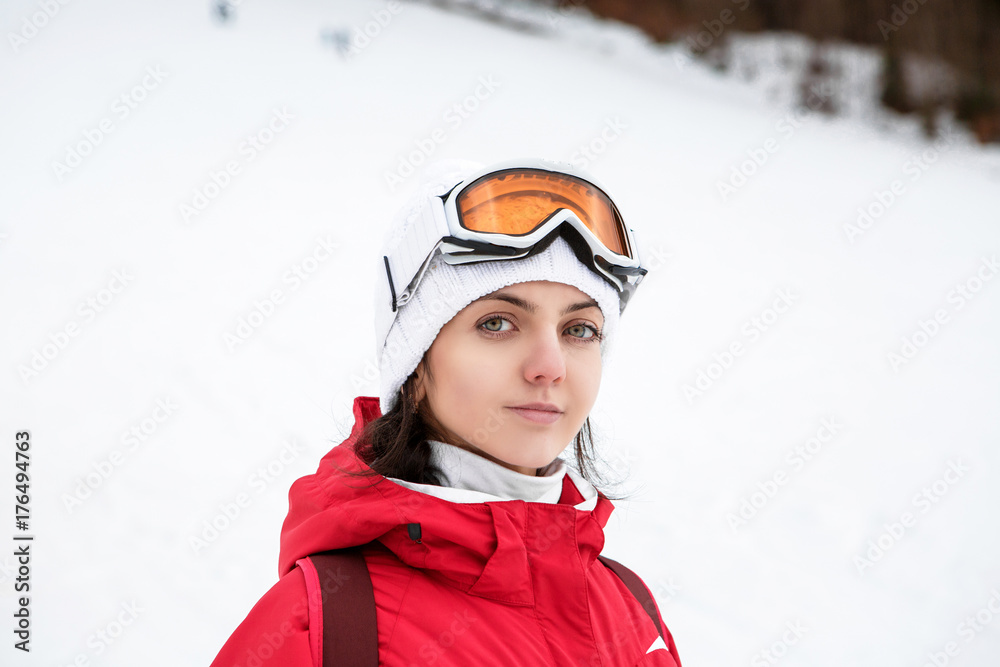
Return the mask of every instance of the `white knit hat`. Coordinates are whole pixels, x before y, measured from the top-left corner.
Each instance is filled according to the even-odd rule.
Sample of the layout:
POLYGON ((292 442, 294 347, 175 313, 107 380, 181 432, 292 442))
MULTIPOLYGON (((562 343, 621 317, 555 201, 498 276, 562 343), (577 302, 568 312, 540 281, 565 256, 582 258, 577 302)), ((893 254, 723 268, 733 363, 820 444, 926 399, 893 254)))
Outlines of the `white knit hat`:
POLYGON ((565 239, 558 237, 543 251, 530 257, 450 266, 438 255, 432 259, 416 291, 395 316, 387 306, 392 300, 384 273, 382 256, 392 253, 415 220, 426 199, 446 192, 484 165, 468 161, 448 160, 429 165, 423 176, 423 183, 396 216, 377 260, 380 279, 375 281, 376 352, 380 373, 380 407, 383 415, 392 409, 400 395, 400 389, 432 344, 441 328, 465 307, 477 299, 512 284, 543 280, 573 285, 598 302, 604 318, 601 345, 602 365, 607 366, 610 358, 611 343, 619 321, 620 299, 616 289, 581 262, 565 239))

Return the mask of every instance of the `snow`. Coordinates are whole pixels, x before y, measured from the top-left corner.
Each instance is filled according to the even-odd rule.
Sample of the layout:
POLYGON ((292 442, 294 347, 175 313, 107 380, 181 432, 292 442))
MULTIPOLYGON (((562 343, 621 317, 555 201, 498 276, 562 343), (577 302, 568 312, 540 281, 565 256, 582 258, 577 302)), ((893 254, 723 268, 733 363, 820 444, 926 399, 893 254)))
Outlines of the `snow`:
MULTIPOLYGON (((12 512, 14 433, 31 432, 31 652, 15 664, 205 665, 277 576, 278 536, 290 484, 347 434, 355 395, 376 395, 369 254, 418 178, 393 186, 385 178, 422 149, 486 163, 529 154, 577 160, 608 185, 642 239, 653 268, 627 311, 593 416, 611 468, 628 476, 627 491, 608 525, 606 553, 638 571, 656 593, 685 665, 923 665, 954 641, 949 662, 992 665, 1000 648, 1000 592, 998 507, 1000 285, 994 279, 1000 242, 1000 154, 944 119, 947 138, 932 144, 919 135, 917 122, 877 110, 869 81, 878 73, 871 53, 851 47, 836 52, 848 73, 842 117, 820 116, 793 106, 797 80, 778 66, 808 53, 794 36, 732 36, 741 59, 731 74, 713 72, 679 45, 654 46, 635 29, 574 11, 537 10, 535 32, 424 4, 363 2, 240 2, 228 24, 213 20, 210 3, 93 1, 61 5, 28 40, 10 43, 42 11, 38 2, 7 2, 0 11, 8 46, 0 57, 4 104, 0 212, 0 347, 9 355, 0 382, 0 420, 8 454, 0 479, 12 512), (366 25, 375 36, 352 56, 338 51, 334 36, 366 25), (225 339, 256 311, 268 314, 245 342, 231 347, 225 339), (71 148, 101 135, 76 167, 56 173, 71 148), (743 500, 761 505, 743 525, 731 526, 743 500), (857 565, 879 538, 889 548, 869 566, 857 565), (36 375, 22 376, 36 351, 47 356, 36 375), (203 211, 191 212, 197 190, 212 195, 203 211), (903 338, 919 344, 911 359, 902 358, 903 338), (873 216, 865 229, 858 225, 859 207, 873 216), (211 522, 230 525, 209 540, 211 522)), ((0 557, 0 609, 13 630, 15 563, 12 538, 0 557)))

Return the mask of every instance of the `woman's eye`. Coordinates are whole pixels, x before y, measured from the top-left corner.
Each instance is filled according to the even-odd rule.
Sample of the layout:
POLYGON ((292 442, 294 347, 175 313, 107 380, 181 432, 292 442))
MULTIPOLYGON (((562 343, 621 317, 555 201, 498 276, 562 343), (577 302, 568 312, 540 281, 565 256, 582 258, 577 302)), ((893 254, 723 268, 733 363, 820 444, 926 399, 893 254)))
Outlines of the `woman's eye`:
POLYGON ((503 318, 495 317, 487 320, 482 323, 481 326, 485 327, 486 330, 492 332, 499 332, 503 330, 501 327, 508 321, 503 318))
MULTIPOLYGON (((570 326, 565 330, 571 337, 588 342, 600 340, 601 337, 600 332, 597 328, 589 324, 579 323, 570 326)), ((482 321, 478 326, 486 332, 494 334, 511 332, 514 328, 512 322, 505 317, 499 316, 495 316, 482 321)))

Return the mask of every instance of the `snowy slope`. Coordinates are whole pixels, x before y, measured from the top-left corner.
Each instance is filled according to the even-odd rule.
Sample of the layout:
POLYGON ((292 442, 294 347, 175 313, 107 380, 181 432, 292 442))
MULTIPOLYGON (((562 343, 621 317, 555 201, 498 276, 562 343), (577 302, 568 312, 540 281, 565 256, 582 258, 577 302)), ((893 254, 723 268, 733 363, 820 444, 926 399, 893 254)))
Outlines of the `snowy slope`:
MULTIPOLYGON (((0 55, 3 143, 0 165, 0 345, 7 355, 0 381, 0 431, 7 442, 0 481, 12 513, 14 433, 31 431, 32 652, 2 647, 3 664, 206 665, 274 578, 288 486, 348 431, 353 396, 376 394, 369 253, 414 182, 406 163, 446 156, 489 162, 527 154, 579 160, 609 185, 644 242, 652 270, 629 309, 593 416, 613 471, 629 474, 630 501, 620 503, 608 527, 607 553, 638 570, 654 589, 686 665, 922 665, 951 642, 955 665, 993 665, 1000 650, 1000 588, 998 507, 1000 339, 1000 156, 957 132, 936 145, 920 139, 911 123, 878 114, 856 93, 843 120, 816 116, 792 108, 787 83, 764 74, 754 82, 712 73, 676 47, 653 47, 632 28, 558 13, 535 33, 416 3, 244 1, 227 25, 212 19, 209 3, 93 1, 63 5, 29 38, 11 41, 41 10, 36 2, 7 2, 0 13, 9 48, 0 55), (373 37, 348 55, 336 38, 368 24, 373 37)), ((0 610, 10 632, 15 605, 13 545, 0 555, 0 610)), ((870 76, 869 61, 850 55, 855 74, 870 76)), ((770 39, 753 52, 763 59, 783 42, 770 39)))

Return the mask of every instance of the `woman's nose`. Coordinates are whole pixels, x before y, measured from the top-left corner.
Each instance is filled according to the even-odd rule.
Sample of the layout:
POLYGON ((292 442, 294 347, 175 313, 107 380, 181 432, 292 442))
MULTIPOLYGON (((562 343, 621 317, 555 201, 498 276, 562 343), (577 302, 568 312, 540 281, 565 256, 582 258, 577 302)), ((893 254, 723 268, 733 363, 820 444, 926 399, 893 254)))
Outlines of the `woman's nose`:
POLYGON ((565 351, 557 331, 544 331, 531 336, 527 348, 524 363, 524 370, 525 378, 531 383, 544 382, 560 382, 566 375, 566 366, 565 351))

